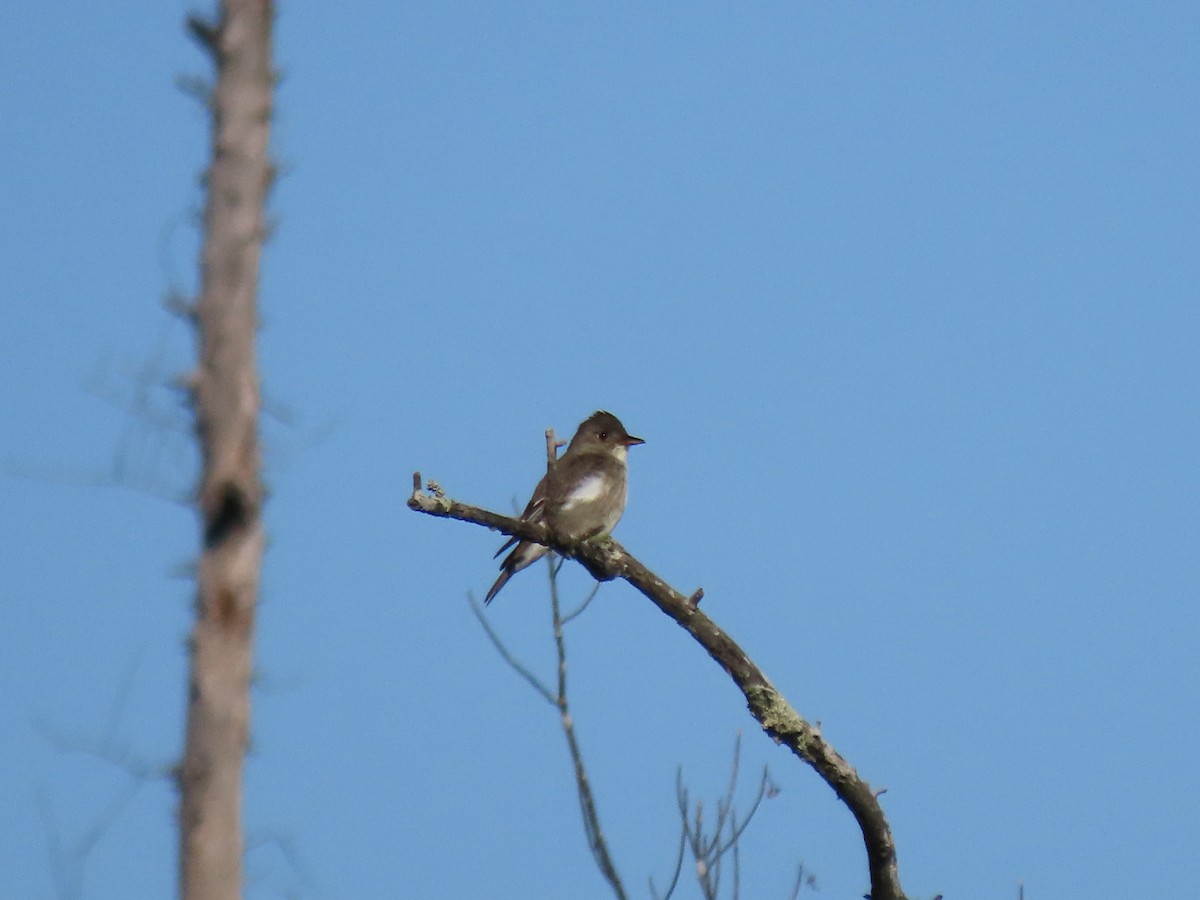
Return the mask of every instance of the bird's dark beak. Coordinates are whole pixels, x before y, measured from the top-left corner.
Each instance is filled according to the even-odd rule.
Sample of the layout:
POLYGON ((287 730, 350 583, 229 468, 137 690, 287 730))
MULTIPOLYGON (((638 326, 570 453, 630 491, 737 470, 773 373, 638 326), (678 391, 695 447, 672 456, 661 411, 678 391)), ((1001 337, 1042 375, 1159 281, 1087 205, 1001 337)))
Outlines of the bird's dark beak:
POLYGON ((646 443, 642 438, 627 435, 621 443, 627 447, 646 443))

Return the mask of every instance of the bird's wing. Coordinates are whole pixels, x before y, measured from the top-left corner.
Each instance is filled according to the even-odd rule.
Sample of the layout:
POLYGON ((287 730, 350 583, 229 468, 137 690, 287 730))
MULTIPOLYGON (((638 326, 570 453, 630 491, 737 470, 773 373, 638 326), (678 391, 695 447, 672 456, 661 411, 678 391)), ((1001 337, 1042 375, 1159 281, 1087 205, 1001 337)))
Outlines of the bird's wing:
MULTIPOLYGON (((536 487, 530 500, 521 516, 524 521, 537 522, 542 521, 547 492, 545 475, 536 487)), ((497 558, 508 549, 518 543, 519 539, 512 536, 496 553, 493 558, 497 558)))
POLYGON ((546 476, 543 476, 536 487, 530 500, 522 514, 521 518, 528 521, 540 521, 542 517, 547 494, 546 476))
POLYGON ((589 503, 599 499, 604 494, 607 480, 603 473, 597 472, 586 476, 573 485, 562 502, 561 511, 566 512, 579 505, 589 503))

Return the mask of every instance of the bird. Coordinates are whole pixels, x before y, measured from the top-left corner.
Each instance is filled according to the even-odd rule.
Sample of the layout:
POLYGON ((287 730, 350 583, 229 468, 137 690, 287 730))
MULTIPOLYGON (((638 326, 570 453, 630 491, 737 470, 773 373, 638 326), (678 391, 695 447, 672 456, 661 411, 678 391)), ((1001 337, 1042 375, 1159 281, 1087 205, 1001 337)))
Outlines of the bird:
MULTIPOLYGON (((610 533, 622 516, 627 500, 627 455, 629 447, 645 443, 643 439, 631 436, 616 416, 606 411, 597 411, 581 423, 562 457, 558 459, 551 474, 541 479, 520 518, 529 522, 547 522, 558 536, 574 542, 610 533)), ((484 603, 489 604, 514 574, 530 565, 548 552, 545 546, 513 537, 498 550, 494 558, 515 545, 515 549, 501 562, 501 573, 486 595, 484 603)))

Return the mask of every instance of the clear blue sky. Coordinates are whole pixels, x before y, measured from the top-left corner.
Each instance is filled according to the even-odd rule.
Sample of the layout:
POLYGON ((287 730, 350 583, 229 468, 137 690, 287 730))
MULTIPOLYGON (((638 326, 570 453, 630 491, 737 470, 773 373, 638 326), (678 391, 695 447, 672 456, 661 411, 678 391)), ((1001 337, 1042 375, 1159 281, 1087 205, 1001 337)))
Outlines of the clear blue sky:
MULTIPOLYGON (((261 297, 271 546, 266 565, 246 806, 249 898, 594 898, 606 895, 584 845, 565 749, 552 714, 492 652, 464 600, 491 584, 496 536, 414 514, 403 503, 417 467, 462 499, 504 510, 524 501, 543 467, 543 428, 568 432, 593 409, 609 408, 648 443, 632 452, 631 505, 616 537, 681 590, 706 589, 705 607, 885 796, 907 891, 921 898, 1042 898, 1186 896, 1194 883, 1200 683, 1200 415, 1200 10, 1187 3, 280 4, 275 152, 283 166, 261 297)), ((13 4, 0 37, 0 417, 3 421, 0 489, 0 897, 164 898, 174 891, 174 793, 165 779, 139 781, 79 748, 102 749, 150 772, 165 771, 180 754, 195 519, 177 502, 193 478, 186 419, 163 384, 190 364, 191 334, 157 305, 167 289, 192 290, 206 119, 173 81, 208 69, 180 27, 189 4, 13 4)), ((862 896, 867 872, 853 820, 816 776, 758 732, 732 685, 701 651, 626 584, 610 584, 568 634, 577 723, 619 869, 636 897, 671 864, 676 765, 696 794, 716 799, 739 728, 748 775, 768 763, 781 790, 744 839, 745 897, 782 897, 802 860, 829 900, 862 896)), ((545 579, 534 569, 513 581, 488 613, 517 653, 550 675, 545 579)), ((574 568, 565 588, 581 595, 588 581, 574 568)))

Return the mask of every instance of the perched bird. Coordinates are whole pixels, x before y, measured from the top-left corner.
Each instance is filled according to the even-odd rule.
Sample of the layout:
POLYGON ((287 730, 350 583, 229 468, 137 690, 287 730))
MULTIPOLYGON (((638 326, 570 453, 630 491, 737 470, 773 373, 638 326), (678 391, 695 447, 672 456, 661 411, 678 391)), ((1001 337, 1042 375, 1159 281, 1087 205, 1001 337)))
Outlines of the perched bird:
MULTIPOLYGON (((521 518, 531 522, 546 522, 561 537, 579 541, 611 532, 623 514, 627 497, 627 448, 645 442, 628 434, 620 421, 609 412, 597 411, 581 424, 562 457, 557 460, 550 483, 543 476, 521 518)), ((511 577, 546 554, 548 549, 536 543, 511 538, 495 555, 499 555, 515 544, 515 548, 501 563, 501 574, 486 595, 484 603, 489 604, 511 577)))

